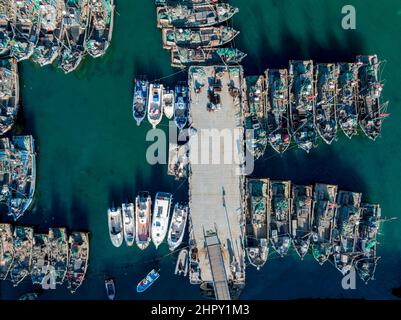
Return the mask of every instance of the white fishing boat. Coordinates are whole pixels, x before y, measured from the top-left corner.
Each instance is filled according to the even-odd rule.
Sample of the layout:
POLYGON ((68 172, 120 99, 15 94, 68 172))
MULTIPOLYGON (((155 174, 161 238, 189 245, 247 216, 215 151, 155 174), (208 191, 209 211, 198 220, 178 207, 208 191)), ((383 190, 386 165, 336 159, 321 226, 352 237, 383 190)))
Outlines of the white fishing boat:
POLYGON ((188 250, 186 249, 182 249, 179 254, 176 265, 175 272, 176 275, 183 275, 184 277, 187 276, 188 270, 188 250))
POLYGON ((132 203, 123 203, 122 206, 123 221, 124 231, 124 238, 127 246, 132 246, 135 240, 135 211, 134 204, 132 203))
POLYGON ((151 125, 152 125, 153 129, 161 122, 163 113, 162 99, 163 85, 156 83, 152 83, 151 85, 150 83, 149 93, 148 116, 148 120, 151 125))
POLYGON ((123 223, 122 219, 121 208, 120 207, 116 208, 108 209, 108 219, 109 231, 110 237, 112 242, 115 247, 120 247, 123 241, 123 223))
POLYGON ((152 232, 152 240, 156 248, 162 243, 167 233, 170 213, 170 208, 172 199, 172 195, 170 193, 158 192, 156 195, 155 203, 153 212, 151 234, 152 232))
POLYGON ((174 115, 174 91, 167 88, 163 90, 162 103, 162 108, 164 111, 165 116, 169 119, 173 119, 172 118, 174 115))
POLYGON ((144 191, 145 192, 139 192, 139 194, 136 198, 136 242, 139 248, 143 250, 147 248, 151 240, 150 234, 151 220, 151 198, 148 192, 144 191))
POLYGON ((182 242, 187 222, 188 214, 188 206, 183 205, 176 203, 174 207, 172 219, 170 225, 168 232, 168 244, 170 251, 174 251, 182 242))

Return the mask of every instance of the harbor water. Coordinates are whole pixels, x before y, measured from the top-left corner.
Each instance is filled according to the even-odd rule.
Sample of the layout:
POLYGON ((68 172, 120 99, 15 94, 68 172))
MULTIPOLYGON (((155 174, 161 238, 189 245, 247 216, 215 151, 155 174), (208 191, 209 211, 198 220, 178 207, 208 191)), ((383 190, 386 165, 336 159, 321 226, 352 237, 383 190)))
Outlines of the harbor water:
MULTIPOLYGON (((187 183, 176 181, 167 175, 167 165, 148 165, 145 152, 152 142, 145 140, 150 127, 146 119, 139 128, 131 116, 133 82, 135 75, 147 75, 149 79, 165 78, 162 82, 172 87, 177 80, 184 80, 186 75, 170 68, 170 53, 162 49, 161 34, 157 28, 154 1, 120 0, 116 3, 115 25, 112 43, 106 55, 98 59, 86 58, 78 70, 68 75, 51 66, 41 68, 29 61, 20 64, 22 107, 13 133, 33 134, 36 140, 38 159, 37 189, 32 209, 17 223, 35 226, 37 232, 47 232, 49 227, 66 227, 70 230, 89 230, 91 243, 89 267, 86 280, 74 295, 69 294, 65 286, 43 293, 39 299, 105 299, 104 277, 114 277, 116 285, 116 299, 200 299, 199 287, 190 285, 188 279, 173 275, 177 253, 170 255, 166 243, 156 251, 153 246, 142 252, 136 247, 113 247, 108 236, 107 207, 128 200, 132 201, 139 190, 149 190, 153 197, 157 191, 172 192, 175 201, 187 201, 187 183), (143 294, 136 293, 136 284, 153 268, 160 269, 160 279, 143 294)), ((354 61, 357 54, 376 54, 387 61, 382 76, 385 80, 384 98, 389 100, 391 117, 385 120, 381 138, 373 143, 361 133, 350 141, 340 132, 338 141, 329 146, 321 142, 309 155, 293 146, 281 157, 268 148, 263 158, 257 161, 253 176, 277 179, 289 179, 299 184, 320 182, 338 184, 340 189, 363 192, 365 201, 381 203, 383 217, 399 217, 398 221, 384 222, 379 239, 378 253, 381 257, 377 266, 375 279, 366 285, 357 278, 356 289, 344 290, 341 284, 342 276, 330 263, 320 266, 310 255, 302 262, 292 250, 286 259, 273 255, 260 271, 248 266, 246 285, 241 299, 359 298, 374 299, 394 299, 392 288, 401 286, 401 202, 401 170, 400 125, 401 43, 397 40, 401 31, 401 3, 396 0, 377 1, 371 0, 346 1, 304 0, 231 0, 241 10, 230 23, 241 32, 233 43, 249 55, 243 62, 246 75, 261 74, 266 68, 287 68, 289 59, 312 59, 317 62, 354 61), (344 30, 341 26, 342 6, 353 4, 356 10, 356 30, 344 30)), ((14 299, 33 289, 29 278, 14 289, 11 282, 0 281, 0 299, 14 299)), ((159 127, 167 132, 168 123, 165 118, 159 127)), ((3 214, 0 220, 9 221, 3 214)))

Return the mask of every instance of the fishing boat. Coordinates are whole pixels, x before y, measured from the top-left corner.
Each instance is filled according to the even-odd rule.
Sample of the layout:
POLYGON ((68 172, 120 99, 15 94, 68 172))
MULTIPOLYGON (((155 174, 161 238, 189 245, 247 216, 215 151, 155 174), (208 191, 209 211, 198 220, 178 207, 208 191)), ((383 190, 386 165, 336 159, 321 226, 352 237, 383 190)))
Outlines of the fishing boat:
POLYGON ((69 258, 69 249, 68 245, 67 232, 65 228, 49 228, 49 251, 50 253, 49 264, 51 268, 51 271, 54 275, 54 280, 56 284, 63 284, 67 271, 68 264, 69 258))
POLYGON ((260 119, 264 119, 265 115, 265 94, 267 90, 266 83, 264 76, 257 77, 252 76, 246 77, 248 101, 246 112, 246 114, 255 115, 260 119))
POLYGON ((245 120, 245 133, 247 149, 255 159, 259 159, 265 152, 267 145, 267 136, 266 131, 263 125, 265 117, 265 92, 267 91, 265 79, 262 75, 261 77, 246 77, 247 91, 247 102, 245 105, 245 110, 244 114, 245 120))
POLYGON ((332 245, 332 230, 336 216, 337 208, 336 200, 337 190, 337 185, 316 184, 314 190, 314 200, 315 204, 314 209, 314 216, 312 232, 312 252, 315 259, 322 265, 327 261, 331 253, 332 245))
POLYGON ((288 82, 288 71, 284 68, 279 70, 267 70, 265 73, 268 85, 269 92, 266 105, 266 116, 268 140, 273 149, 280 154, 284 153, 289 147, 291 140, 291 136, 289 130, 289 110, 288 89, 289 91, 288 82))
POLYGON ((354 63, 340 63, 338 66, 339 71, 338 84, 337 109, 337 116, 339 125, 346 136, 349 138, 357 134, 358 120, 357 100, 358 88, 358 64, 354 63))
POLYGON ((270 203, 270 197, 269 193, 270 189, 270 181, 267 179, 247 179, 247 194, 246 227, 246 250, 248 259, 251 264, 259 270, 266 263, 269 252, 269 239, 270 209, 269 211, 270 203))
POLYGON ((313 82, 313 63, 312 59, 307 61, 290 61, 289 76, 289 80, 290 122, 293 137, 299 147, 308 153, 316 144, 316 133, 313 118, 313 109, 315 102, 315 96, 313 82))
POLYGON ((382 91, 383 84, 380 82, 378 72, 381 64, 376 55, 370 55, 368 56, 358 56, 357 59, 359 66, 358 76, 359 80, 358 103, 358 111, 360 127, 368 138, 374 141, 381 133, 382 121, 389 115, 383 112, 387 110, 388 103, 381 104, 380 100, 382 91))
POLYGON ((314 208, 313 193, 313 187, 311 186, 293 185, 292 190, 292 212, 291 217, 290 232, 295 250, 302 260, 308 252, 310 245, 310 237, 312 229, 313 213, 314 208))
POLYGON ((139 194, 136 198, 136 225, 135 223, 136 229, 136 242, 138 247, 142 250, 146 249, 148 247, 151 240, 150 229, 151 231, 151 202, 152 204, 151 198, 148 192, 144 191, 143 192, 139 192, 139 194))
POLYGON ((2 0, 1 2, 0 0, 0 55, 2 55, 8 52, 10 43, 13 36, 11 28, 9 21, 11 6, 10 7, 11 2, 2 0))
POLYGON ((270 239, 273 249, 282 257, 287 255, 291 242, 289 226, 290 213, 291 209, 291 181, 271 181, 270 188, 271 205, 270 206, 270 239))
POLYGON ((147 276, 138 283, 137 288, 137 292, 139 293, 143 292, 149 288, 159 277, 160 276, 158 272, 154 269, 150 271, 147 276))
POLYGON ((157 125, 161 122, 163 113, 162 103, 162 99, 163 85, 162 85, 158 83, 151 83, 149 88, 148 119, 149 123, 151 124, 153 129, 155 129, 157 125))
POLYGON ((377 235, 380 229, 381 215, 381 207, 377 204, 361 204, 362 212, 362 218, 359 227, 359 236, 357 244, 357 249, 361 254, 356 259, 355 267, 358 274, 362 280, 366 283, 370 280, 374 280, 374 276, 378 260, 381 258, 377 256, 377 235))
POLYGON ((13 35, 13 39, 10 42, 10 55, 18 61, 22 61, 30 58, 38 41, 40 29, 39 22, 40 24, 40 16, 36 0, 26 0, 22 1, 12 1, 9 19, 13 35))
POLYGON ((90 0, 89 3, 90 11, 90 15, 88 24, 87 39, 85 44, 87 52, 94 58, 104 55, 108 48, 111 42, 114 22, 114 0, 90 0))
POLYGON ((174 113, 174 120, 177 127, 181 130, 187 125, 189 116, 189 90, 187 85, 183 83, 180 83, 176 85, 175 90, 174 113))
POLYGON ((164 112, 164 114, 168 119, 172 119, 172 118, 174 115, 174 91, 167 88, 164 88, 162 96, 162 108, 164 112))
POLYGON ((194 49, 188 48, 172 47, 171 50, 171 66, 178 68, 185 68, 192 65, 199 65, 222 64, 228 65, 233 64, 239 64, 246 56, 246 54, 239 50, 234 48, 200 48, 194 49))
POLYGON ((105 280, 105 284, 106 294, 109 300, 114 300, 115 298, 115 292, 116 294, 114 280, 110 278, 105 280))
POLYGON ((182 242, 184 235, 188 218, 188 206, 176 203, 174 207, 173 213, 168 232, 167 240, 170 251, 174 251, 182 242))
POLYGON ((67 279, 67 287, 72 294, 81 286, 85 278, 86 273, 88 265, 89 253, 89 234, 86 232, 73 232, 69 238, 69 243, 70 249, 69 253, 68 270, 66 275, 67 279))
POLYGON ((11 268, 13 265, 14 253, 13 232, 11 224, 6 224, 2 223, 0 226, 0 280, 5 280, 7 277, 11 268))
POLYGON ((136 121, 138 126, 140 125, 140 124, 143 120, 145 118, 148 105, 149 85, 149 81, 147 81, 143 79, 135 79, 135 83, 133 103, 133 116, 136 121))
POLYGON ((123 223, 124 227, 124 238, 127 246, 132 246, 135 241, 135 207, 133 203, 123 203, 122 206, 123 223))
POLYGON ((163 192, 159 192, 156 194, 152 220, 152 225, 151 230, 152 240, 156 248, 162 243, 168 231, 170 212, 170 208, 172 200, 172 194, 163 192))
POLYGON ((16 286, 28 276, 30 271, 32 256, 33 234, 33 228, 27 227, 16 226, 14 230, 14 257, 10 272, 11 281, 14 287, 16 286))
POLYGON ((338 64, 330 63, 328 64, 317 64, 316 73, 316 87, 315 91, 317 95, 317 98, 314 111, 314 119, 315 127, 319 134, 326 143, 330 144, 337 139, 337 119, 336 114, 337 92, 338 70, 338 64))
POLYGON ((250 115, 245 118, 245 130, 246 144, 248 152, 254 157, 255 161, 264 155, 267 145, 267 136, 266 131, 263 127, 262 123, 256 115, 250 115))
POLYGON ((121 209, 120 207, 116 208, 114 207, 110 209, 108 209, 108 219, 109 233, 112 244, 116 247, 120 247, 123 241, 123 220, 122 216, 121 209))
POLYGON ((89 18, 89 0, 76 0, 72 1, 66 1, 66 13, 64 16, 61 47, 61 51, 59 59, 59 67, 67 74, 75 70, 79 65, 83 58, 85 51, 85 44, 87 36, 87 30, 89 18))
POLYGON ((9 214, 15 221, 21 217, 30 206, 35 192, 36 184, 36 158, 34 140, 32 136, 13 136, 13 162, 11 171, 12 173, 12 179, 9 183, 9 187, 12 191, 9 203, 9 214))
POLYGON ((62 33, 64 26, 64 20, 65 4, 64 0, 45 0, 40 3, 39 8, 40 21, 39 28, 40 31, 37 44, 34 49, 31 59, 42 67, 53 63, 59 55, 61 48, 59 43, 62 39, 62 33))
POLYGON ((210 48, 222 46, 233 40, 239 33, 239 32, 232 28, 227 26, 219 26, 217 27, 208 27, 192 29, 174 28, 166 28, 162 29, 163 48, 168 50, 174 47, 191 48, 210 48))
POLYGON ((188 272, 188 264, 189 266, 188 257, 188 250, 186 249, 182 249, 179 254, 178 257, 175 270, 175 275, 182 275, 185 277, 187 276, 188 272))
POLYGON ((174 27, 179 28, 189 28, 206 27, 220 24, 228 20, 240 10, 228 4, 222 3, 220 4, 212 4, 192 6, 190 5, 181 4, 159 7, 157 9, 157 26, 160 28, 174 27))
POLYGON ((15 121, 18 112, 19 106, 19 80, 17 62, 14 58, 5 58, 0 60, 0 135, 3 135, 11 129, 15 121))
POLYGON ((333 257, 336 268, 343 274, 349 273, 353 266, 353 261, 357 254, 356 251, 356 244, 358 237, 359 229, 360 211, 361 213, 360 207, 362 195, 361 193, 343 191, 339 191, 337 197, 337 206, 338 204, 335 226, 333 229, 333 257))
POLYGON ((47 273, 49 265, 49 257, 50 255, 48 234, 34 234, 33 239, 32 260, 30 273, 33 286, 34 285, 42 285, 43 280, 47 273))
POLYGON ((197 249, 194 233, 194 229, 190 219, 189 222, 189 276, 190 284, 201 284, 202 282, 200 275, 200 265, 198 253, 198 247, 197 249))

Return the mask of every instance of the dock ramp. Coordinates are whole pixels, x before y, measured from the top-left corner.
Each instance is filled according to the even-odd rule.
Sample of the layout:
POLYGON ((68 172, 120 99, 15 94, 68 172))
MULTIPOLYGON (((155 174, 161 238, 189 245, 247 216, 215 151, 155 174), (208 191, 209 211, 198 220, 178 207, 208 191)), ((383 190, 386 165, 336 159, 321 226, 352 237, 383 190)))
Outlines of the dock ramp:
POLYGON ((224 265, 224 261, 222 255, 220 242, 216 234, 205 236, 205 239, 209 261, 213 282, 216 300, 231 300, 230 295, 227 278, 224 265))

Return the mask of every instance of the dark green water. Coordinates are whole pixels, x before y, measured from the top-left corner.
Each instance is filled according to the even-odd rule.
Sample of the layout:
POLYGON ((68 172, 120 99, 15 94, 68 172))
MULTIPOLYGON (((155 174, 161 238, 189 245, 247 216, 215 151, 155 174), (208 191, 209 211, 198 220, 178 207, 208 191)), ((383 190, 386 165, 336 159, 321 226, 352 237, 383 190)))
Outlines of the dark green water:
MULTIPOLYGON (((150 79, 164 77, 176 72, 169 67, 169 52, 162 50, 160 33, 157 28, 153 1, 119 0, 112 45, 105 57, 95 60, 87 58, 77 72, 66 76, 53 67, 40 68, 28 61, 20 65, 23 109, 20 122, 24 133, 31 133, 36 137, 38 157, 38 176, 37 193, 32 211, 18 222, 22 224, 34 224, 38 231, 46 232, 49 226, 65 226, 71 229, 91 231, 90 265, 87 279, 75 295, 68 294, 65 287, 44 293, 42 299, 104 299, 104 275, 115 276, 118 299, 195 299, 200 297, 198 287, 192 286, 184 279, 173 275, 175 259, 167 257, 161 259, 168 251, 165 245, 157 251, 152 247, 143 252, 136 248, 113 248, 108 236, 106 210, 113 200, 116 204, 127 199, 133 200, 137 190, 147 189, 153 194, 159 190, 174 192, 175 199, 185 201, 187 197, 187 187, 166 176, 166 166, 148 166, 144 153, 149 143, 145 141, 148 124, 137 127, 131 116, 133 79, 136 74, 147 74, 150 79), (151 289, 141 295, 134 292, 137 283, 151 268, 161 267, 161 277, 151 289)), ((366 201, 380 202, 384 216, 401 218, 400 192, 401 171, 400 124, 401 44, 399 40, 401 29, 401 2, 394 0, 327 1, 321 0, 233 0, 232 4, 241 8, 233 23, 242 32, 235 42, 236 46, 249 54, 244 64, 246 74, 258 74, 268 67, 286 67, 289 59, 312 58, 317 61, 353 61, 357 54, 377 53, 379 57, 388 61, 383 76, 387 79, 383 96, 391 101, 389 111, 392 115, 384 124, 382 138, 373 143, 361 135, 349 141, 341 133, 339 141, 332 146, 321 145, 309 155, 295 149, 288 152, 282 157, 276 156, 269 150, 263 159, 258 161, 254 175, 291 180, 297 183, 329 182, 339 184, 340 188, 364 192, 366 201), (341 28, 341 7, 347 4, 355 4, 357 16, 357 30, 346 31, 341 28)), ((384 224, 378 251, 382 257, 376 270, 376 280, 366 285, 358 280, 356 290, 342 290, 340 273, 328 263, 321 267, 310 257, 302 262, 292 254, 284 259, 272 258, 259 273, 250 267, 247 270, 247 284, 241 299, 289 299, 315 297, 330 298, 350 297, 355 298, 384 299, 393 298, 391 288, 401 286, 401 247, 400 220, 384 224)), ((14 299, 32 289, 29 279, 15 289, 7 282, 0 283, 0 299, 14 299)), ((164 80, 171 85, 184 74, 164 80)))

